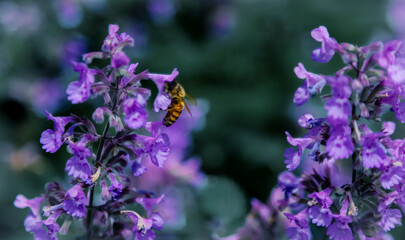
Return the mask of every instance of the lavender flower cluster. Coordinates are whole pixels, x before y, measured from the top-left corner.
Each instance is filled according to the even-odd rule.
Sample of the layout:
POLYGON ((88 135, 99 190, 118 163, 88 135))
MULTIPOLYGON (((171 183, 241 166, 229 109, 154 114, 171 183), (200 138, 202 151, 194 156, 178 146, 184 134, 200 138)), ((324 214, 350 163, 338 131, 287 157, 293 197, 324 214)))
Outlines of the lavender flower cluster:
POLYGON ((339 43, 331 37, 323 25, 311 31, 311 36, 317 41, 321 43, 321 47, 313 51, 311 57, 316 62, 325 63, 330 61, 335 54, 341 55, 344 66, 333 75, 329 76, 308 72, 300 62, 294 70, 298 78, 303 79, 303 85, 296 90, 293 102, 298 106, 305 104, 312 97, 321 93, 328 85, 332 92, 321 97, 325 103, 326 117, 314 116, 308 113, 298 118, 298 124, 308 132, 304 137, 294 138, 286 131, 287 141, 295 148, 287 148, 284 155, 287 171, 280 174, 278 178, 279 186, 274 189, 267 204, 252 199, 252 210, 247 219, 245 224, 236 234, 221 239, 225 240, 248 239, 282 239, 283 235, 295 240, 304 240, 311 239, 313 234, 337 240, 370 239, 394 239, 387 232, 401 224, 402 213, 400 209, 405 210, 405 139, 395 139, 391 137, 395 130, 395 123, 390 121, 382 121, 382 114, 392 111, 401 123, 405 123, 405 57, 400 54, 401 41, 391 41, 386 43, 376 42, 360 47, 347 43, 339 43), (301 165, 299 177, 292 173, 301 165))
MULTIPOLYGON (((162 121, 148 121, 146 103, 151 94, 151 90, 142 87, 140 80, 152 79, 160 90, 153 104, 156 112, 167 109, 171 100, 164 90, 164 83, 173 81, 179 73, 175 68, 170 75, 149 73, 147 70, 137 74, 134 73, 138 63, 132 65, 128 56, 123 52, 123 48, 134 44, 134 39, 125 33, 118 34, 119 26, 109 25, 109 34, 104 41, 101 52, 93 52, 82 55, 85 63, 72 62, 75 71, 79 73, 79 79, 69 84, 66 91, 68 98, 73 104, 82 103, 91 98, 100 97, 104 98, 104 105, 95 109, 92 118, 97 124, 106 122, 103 133, 98 134, 91 120, 73 115, 65 117, 56 117, 46 111, 46 117, 54 123, 54 128, 45 130, 41 136, 40 141, 45 151, 55 153, 65 144, 72 157, 67 160, 65 170, 70 177, 72 186, 67 191, 57 182, 48 183, 45 188, 45 193, 35 199, 28 199, 22 195, 17 195, 14 205, 19 208, 30 208, 30 212, 24 223, 26 231, 33 233, 35 239, 57 239, 57 234, 66 234, 71 223, 82 219, 86 232, 87 239, 155 239, 155 230, 162 230, 164 218, 157 210, 165 195, 155 196, 152 192, 141 189, 137 180, 153 165, 162 168, 169 156, 170 147, 168 134, 164 133, 162 121), (103 59, 99 61, 108 61, 108 65, 100 69, 89 68, 88 64, 92 63, 93 59, 103 59)), ((198 173, 199 165, 197 160, 190 160, 186 166, 182 166, 178 163, 176 169, 181 168, 184 173, 175 171, 180 177, 187 176, 190 182, 200 181, 203 177, 198 173)))

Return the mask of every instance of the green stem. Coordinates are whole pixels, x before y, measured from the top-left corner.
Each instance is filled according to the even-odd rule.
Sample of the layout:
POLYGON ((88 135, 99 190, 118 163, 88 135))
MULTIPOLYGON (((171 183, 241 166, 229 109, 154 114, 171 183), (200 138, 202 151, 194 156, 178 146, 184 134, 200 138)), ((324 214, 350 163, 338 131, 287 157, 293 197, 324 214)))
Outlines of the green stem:
MULTIPOLYGON (((93 207, 94 195, 94 191, 95 183, 90 187, 90 192, 89 205, 86 217, 87 236, 87 240, 91 240, 91 225, 92 221, 91 221, 93 213, 92 214, 93 207)), ((95 162, 95 167, 97 168, 102 166, 101 162, 101 158, 106 138, 110 127, 110 123, 108 119, 103 132, 98 148, 96 157, 95 162)), ((116 81, 116 87, 111 89, 115 90, 114 91, 113 104, 111 109, 113 113, 114 112, 117 104, 119 92, 119 82, 120 80, 117 76, 116 81)))
MULTIPOLYGON (((90 194, 89 205, 86 218, 87 235, 87 239, 90 240, 91 238, 91 226, 92 212, 93 206, 94 192, 94 188, 95 184, 93 184, 90 189, 90 194)), ((110 125, 108 121, 104 129, 103 134, 100 141, 98 148, 95 165, 96 165, 97 168, 100 161, 100 158, 103 148, 110 125)))

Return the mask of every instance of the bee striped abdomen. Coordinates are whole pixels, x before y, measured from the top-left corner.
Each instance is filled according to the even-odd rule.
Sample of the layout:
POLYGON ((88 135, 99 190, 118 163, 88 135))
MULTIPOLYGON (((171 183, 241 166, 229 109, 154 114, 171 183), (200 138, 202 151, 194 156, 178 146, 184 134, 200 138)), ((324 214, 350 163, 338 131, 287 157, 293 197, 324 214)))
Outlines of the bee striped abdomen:
POLYGON ((164 119, 163 120, 163 124, 167 127, 168 127, 175 123, 179 117, 182 112, 184 108, 184 101, 182 98, 178 97, 173 97, 169 106, 167 110, 167 113, 164 119))

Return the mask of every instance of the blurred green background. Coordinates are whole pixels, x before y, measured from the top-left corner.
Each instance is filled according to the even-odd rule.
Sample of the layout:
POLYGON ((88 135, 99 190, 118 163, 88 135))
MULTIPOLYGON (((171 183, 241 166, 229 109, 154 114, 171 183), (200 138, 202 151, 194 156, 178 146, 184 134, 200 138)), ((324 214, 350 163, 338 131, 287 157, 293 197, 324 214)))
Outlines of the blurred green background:
MULTIPOLYGON (((301 61, 310 72, 329 74, 342 65, 337 56, 328 65, 311 62, 310 53, 320 45, 311 38, 310 31, 320 25, 326 26, 330 34, 339 41, 362 45, 378 40, 395 39, 401 31, 390 16, 392 1, 370 0, 170 0, 50 0, 44 1, 0 1, 0 147, 1 153, 0 180, 0 225, 1 239, 32 239, 31 235, 24 230, 23 221, 29 210, 16 209, 13 204, 16 195, 21 193, 31 199, 41 193, 46 182, 65 179, 64 166, 68 156, 64 150, 52 155, 44 153, 39 143, 40 133, 52 124, 44 118, 43 110, 47 109, 58 116, 72 113, 90 117, 94 108, 92 103, 70 105, 64 93, 67 85, 77 77, 67 59, 79 61, 82 53, 99 50, 108 31, 108 25, 114 23, 120 25, 120 32, 126 32, 135 38, 135 47, 126 50, 132 61, 139 62, 138 71, 146 69, 158 73, 170 73, 176 66, 180 72, 179 80, 189 93, 201 101, 201 105, 208 109, 203 129, 195 133, 189 151, 189 156, 198 156, 202 162, 202 169, 207 175, 206 185, 196 192, 195 202, 189 210, 185 227, 176 231, 178 235, 169 239, 208 239, 213 231, 221 235, 231 234, 244 223, 244 218, 250 207, 250 199, 254 197, 265 202, 280 173, 285 169, 283 154, 287 144, 284 131, 288 131, 294 136, 303 136, 295 119, 307 111, 322 117, 324 113, 318 102, 313 101, 300 108, 295 107, 292 101, 295 90, 303 83, 294 75, 293 68, 301 61)), ((404 231, 399 228, 393 231, 398 240, 404 231)), ((398 126, 403 133, 404 127, 398 126)))

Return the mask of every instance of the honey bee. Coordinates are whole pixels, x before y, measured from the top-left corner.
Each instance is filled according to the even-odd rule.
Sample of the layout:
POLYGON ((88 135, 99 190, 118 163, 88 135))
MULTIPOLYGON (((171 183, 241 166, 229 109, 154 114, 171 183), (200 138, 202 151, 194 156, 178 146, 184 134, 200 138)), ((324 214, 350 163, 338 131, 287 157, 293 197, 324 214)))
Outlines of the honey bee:
POLYGON ((179 117, 185 107, 190 116, 192 116, 191 112, 185 100, 187 100, 190 105, 197 105, 197 101, 189 95, 187 95, 182 85, 181 85, 175 80, 171 81, 173 82, 165 82, 164 88, 164 92, 169 95, 171 99, 171 103, 168 107, 166 115, 163 120, 163 124, 167 127, 168 127, 175 123, 179 117))

